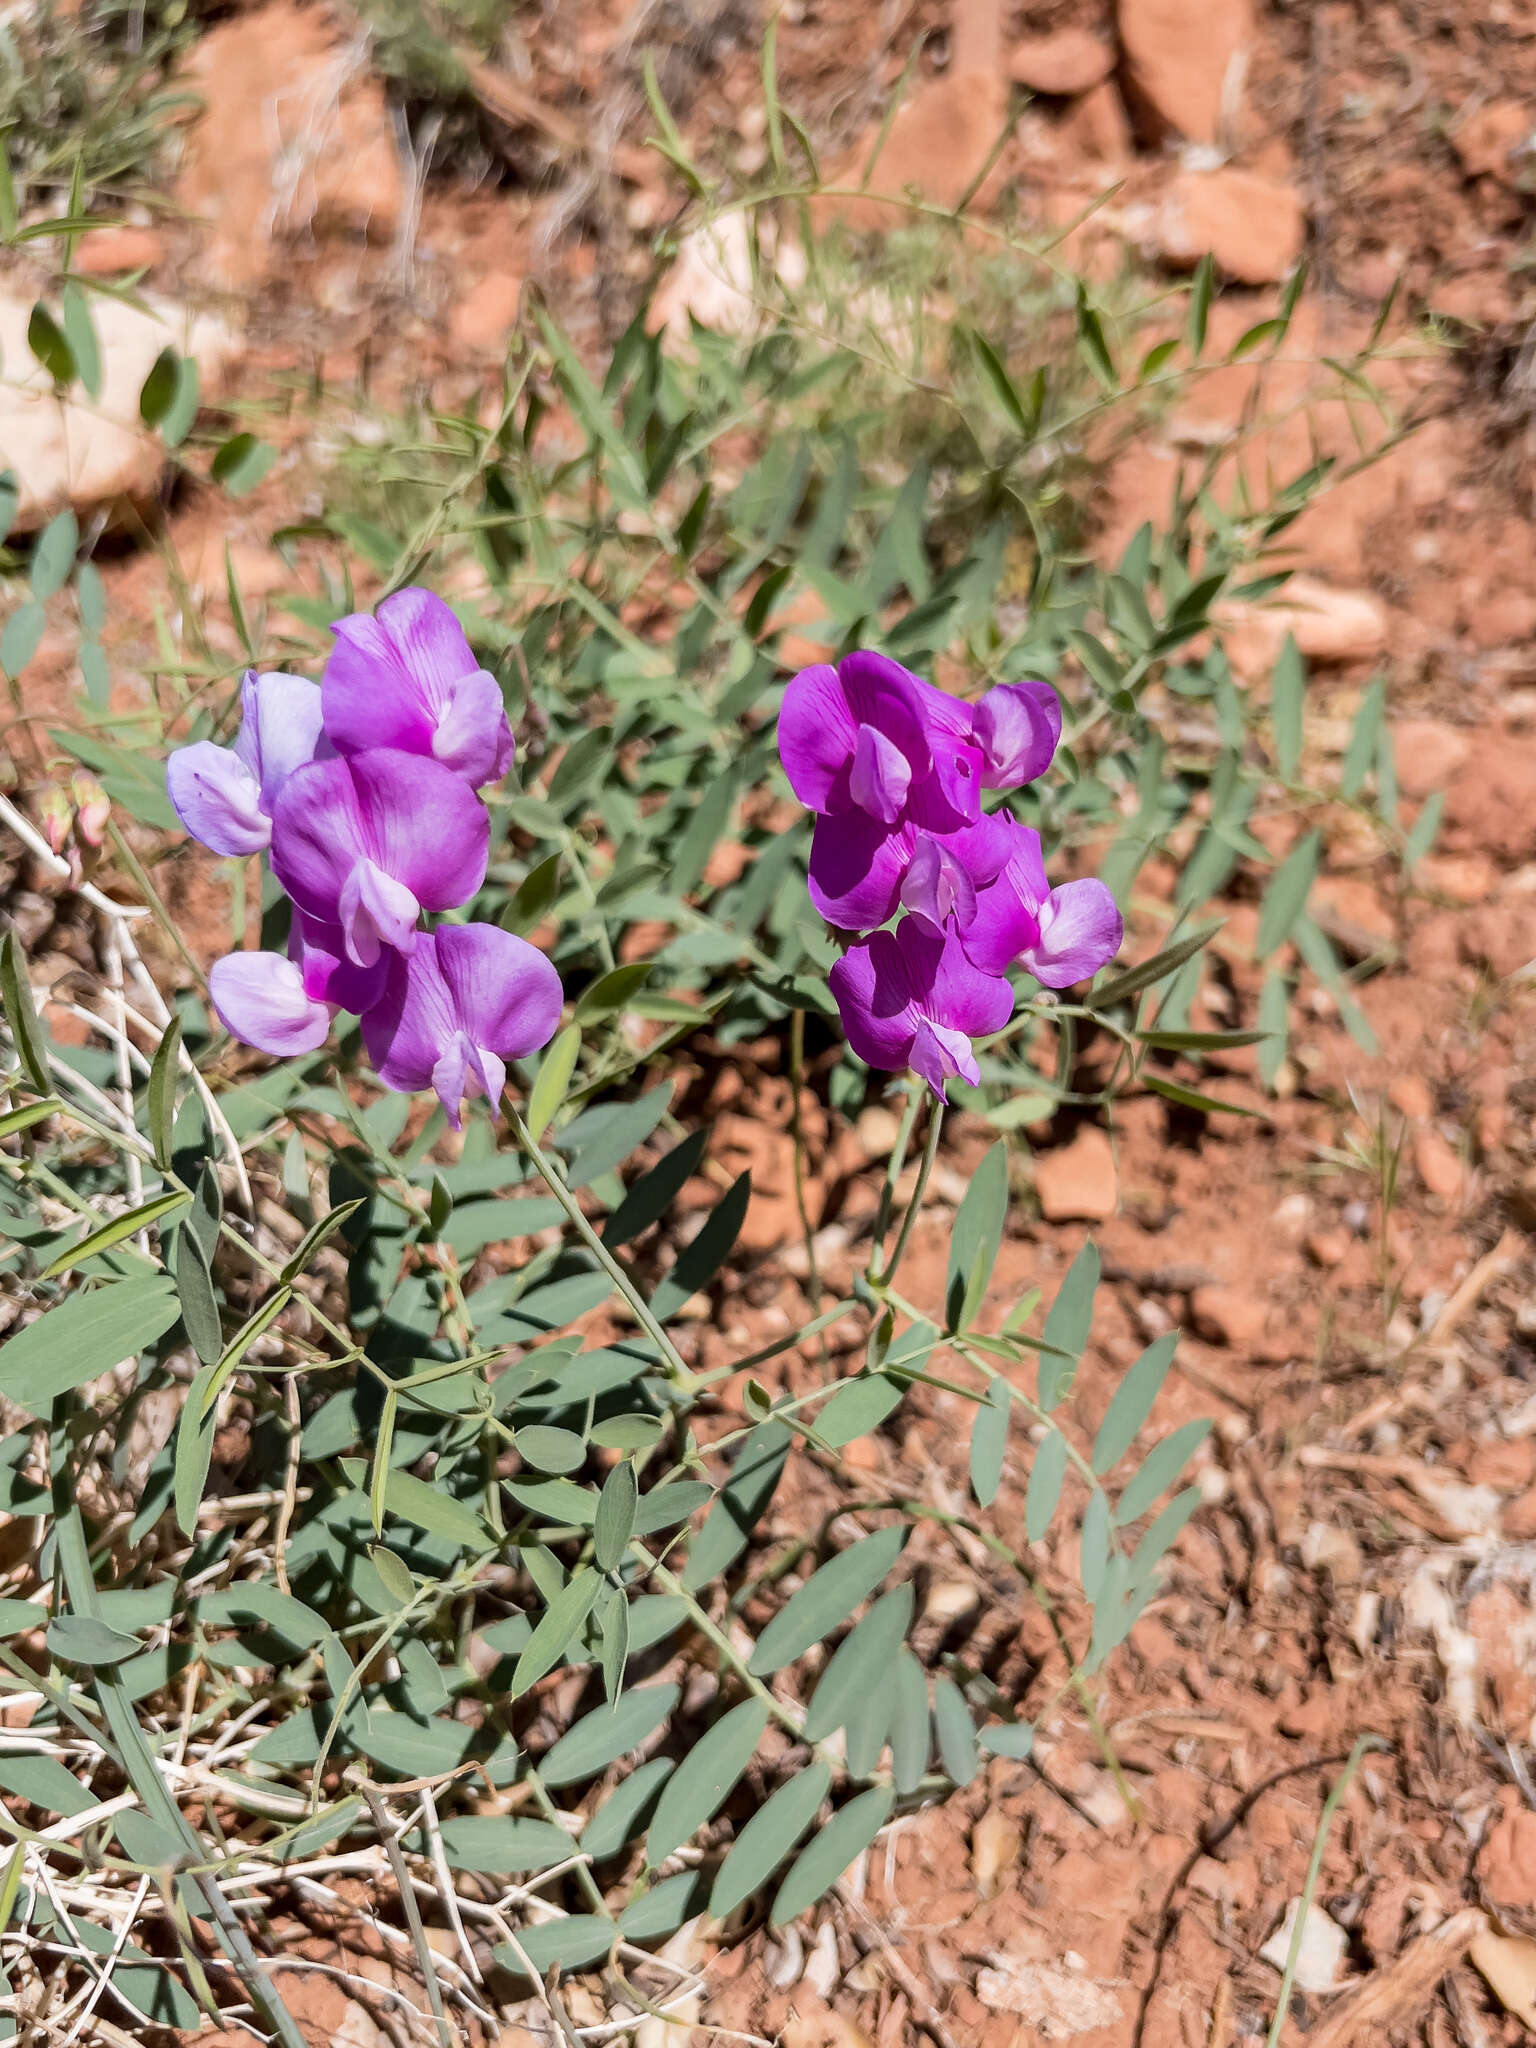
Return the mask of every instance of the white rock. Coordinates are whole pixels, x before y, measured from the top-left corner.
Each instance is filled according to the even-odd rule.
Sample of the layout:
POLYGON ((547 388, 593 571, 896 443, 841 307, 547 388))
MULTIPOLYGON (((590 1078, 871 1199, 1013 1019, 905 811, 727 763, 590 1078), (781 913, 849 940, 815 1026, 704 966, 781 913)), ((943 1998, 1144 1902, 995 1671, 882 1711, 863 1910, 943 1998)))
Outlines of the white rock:
POLYGON ((86 509, 152 494, 165 463, 160 440, 145 428, 138 409, 141 389, 160 352, 170 345, 197 361, 205 397, 216 385, 218 374, 235 353, 234 337, 221 324, 167 304, 143 311, 107 296, 93 295, 90 303, 101 362, 101 391, 93 400, 77 382, 58 398, 49 375, 34 358, 26 342, 33 298, 0 290, 0 456, 20 486, 16 530, 34 531, 66 505, 86 509))
MULTIPOLYGON (((764 317, 757 293, 750 225, 745 214, 737 211, 693 230, 682 241, 676 261, 659 287, 650 310, 650 323, 675 348, 691 347, 691 320, 718 333, 741 335, 753 330, 764 317)), ((805 257, 798 244, 789 238, 778 243, 772 221, 759 220, 757 255, 789 289, 797 289, 805 280, 805 257)))
MULTIPOLYGON (((1348 1946, 1346 1932, 1315 1904, 1307 1908, 1294 1983, 1300 1988, 1312 1994, 1326 1994, 1338 1988, 1343 1981, 1343 1965, 1348 1946)), ((1287 1963, 1296 1922, 1302 1906, 1300 1898, 1291 1900, 1278 1929, 1259 1951, 1261 1958, 1283 1973, 1287 1963)))

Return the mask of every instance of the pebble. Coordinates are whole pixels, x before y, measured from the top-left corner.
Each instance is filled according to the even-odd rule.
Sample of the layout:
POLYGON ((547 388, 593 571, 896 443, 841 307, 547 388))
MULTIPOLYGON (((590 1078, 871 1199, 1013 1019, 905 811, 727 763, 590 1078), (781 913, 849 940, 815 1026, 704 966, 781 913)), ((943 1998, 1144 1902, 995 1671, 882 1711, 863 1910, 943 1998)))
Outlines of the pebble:
POLYGON ((1405 1074, 1394 1079, 1388 1087, 1389 1102, 1403 1115, 1413 1119, 1426 1119, 1433 1113, 1434 1101, 1428 1086, 1421 1076, 1414 1074, 1405 1074))
POLYGON ((1463 1163, 1457 1151, 1433 1128, 1424 1128, 1415 1133, 1413 1143, 1415 1164, 1420 1178, 1427 1191, 1443 1200, 1452 1201, 1459 1198, 1463 1189, 1464 1176, 1463 1163))
MULTIPOLYGON (((1307 1908, 1294 1983, 1299 1989, 1321 1995, 1337 1989, 1341 1981, 1348 1942, 1345 1931, 1314 1903, 1307 1908)), ((1280 1926, 1258 1953, 1279 1972, 1286 1968, 1296 1923, 1301 1910, 1301 1899, 1291 1900, 1280 1926)))
POLYGON ((1114 47, 1084 27, 1069 25, 1051 33, 1027 37, 1016 43, 1008 55, 1008 69, 1013 80, 1037 92, 1056 97, 1077 97, 1108 78, 1115 65, 1114 47))
POLYGON ((1117 23, 1128 83, 1144 128, 1155 141, 1174 135, 1193 142, 1216 143, 1241 80, 1243 62, 1255 29, 1248 0, 1118 0, 1117 23))
POLYGON ((1338 1227, 1312 1232, 1306 1240, 1305 1248, 1310 1259, 1320 1268, 1331 1269, 1341 1265, 1348 1254, 1351 1240, 1348 1232, 1338 1227))
POLYGON ((1118 1179, 1113 1152, 1107 1135, 1096 1126, 1086 1124, 1068 1146, 1039 1154, 1035 1161, 1035 1188, 1046 1221, 1102 1221, 1114 1216, 1118 1205, 1118 1179))
POLYGON ((1191 1311, 1196 1330, 1209 1340, 1240 1350, 1251 1351, 1262 1344, 1267 1316, 1267 1305, 1261 1298, 1234 1287, 1206 1284, 1196 1289, 1191 1298, 1191 1311))

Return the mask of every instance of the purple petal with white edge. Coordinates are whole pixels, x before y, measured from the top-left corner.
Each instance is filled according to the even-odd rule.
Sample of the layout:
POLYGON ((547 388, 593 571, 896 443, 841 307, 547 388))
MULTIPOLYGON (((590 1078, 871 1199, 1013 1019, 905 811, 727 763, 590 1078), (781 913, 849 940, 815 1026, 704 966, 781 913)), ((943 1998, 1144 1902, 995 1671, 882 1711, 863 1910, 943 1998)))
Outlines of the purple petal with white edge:
POLYGON ((908 1065, 918 1020, 904 997, 892 1004, 890 975, 881 971, 885 956, 895 948, 889 932, 876 932, 868 943, 853 946, 831 966, 828 984, 837 1004, 849 1046, 870 1067, 884 1071, 900 1071, 908 1065))
POLYGON ((1015 683, 998 685, 984 694, 974 708, 974 732, 983 756, 983 786, 996 789, 1018 788, 1038 777, 1048 767, 1059 742, 1062 728, 1062 708, 1056 691, 1045 681, 1031 678, 1015 683))
POLYGON ((1009 859, 994 882, 979 889, 976 915, 963 932, 964 949, 972 963, 988 974, 1001 974, 1024 953, 1039 942, 1039 914, 1050 892, 1038 832, 1009 818, 1007 840, 1009 859))
POLYGON ((1020 963, 1046 987, 1061 990, 1086 979, 1116 956, 1123 938, 1123 918, 1108 887, 1095 878, 1067 882, 1050 892, 1039 913, 1039 937, 1035 944, 1020 950, 1020 963))
POLYGON ((871 931, 886 922, 896 909, 900 887, 912 855, 914 835, 905 827, 893 831, 861 812, 851 811, 816 819, 808 868, 808 890, 814 908, 829 924, 846 931, 871 931))
POLYGON ((409 588, 383 601, 374 616, 359 613, 334 623, 336 642, 322 684, 326 729, 340 752, 355 755, 381 747, 434 757, 477 786, 500 777, 511 764, 514 741, 498 682, 478 664, 459 620, 443 600, 425 589, 409 588))
POLYGON ((256 776, 235 751, 221 748, 207 740, 173 751, 167 762, 167 789, 173 808, 190 834, 215 854, 238 858, 267 848, 272 834, 271 820, 261 806, 261 790, 256 776))
MULTIPOLYGON (((928 750, 918 706, 919 680, 887 658, 870 652, 848 655, 837 668, 822 663, 799 672, 787 686, 779 717, 779 750, 786 774, 797 796, 809 809, 825 813, 837 805, 857 801, 849 785, 862 726, 880 735, 906 761, 910 779, 928 771, 928 750)), ((882 804, 889 800, 889 780, 865 789, 882 804)), ((865 777, 873 771, 866 742, 865 777)))
POLYGON ((344 884, 338 906, 338 921, 347 957, 363 969, 374 966, 386 949, 409 955, 414 950, 418 936, 416 928, 421 906, 409 888, 386 873, 376 861, 364 856, 355 863, 344 884))
POLYGON ((547 1045, 557 1030, 564 996, 559 975, 547 957, 527 941, 490 924, 441 925, 434 935, 437 961, 449 991, 457 1020, 475 1047, 502 1060, 526 1057, 547 1045))
POLYGON ((299 965, 282 955, 268 952, 239 952, 215 961, 209 975, 210 998, 215 1012, 228 1031, 241 1042, 278 1057, 290 1057, 319 1049, 329 1033, 332 1012, 326 1003, 307 994, 299 965))
POLYGON ((512 764, 515 745, 500 686, 494 675, 481 669, 457 682, 451 700, 440 714, 430 747, 434 757, 463 777, 475 788, 502 779, 512 764))
POLYGON ((332 749, 323 731, 320 687, 308 679, 279 672, 260 674, 248 671, 242 685, 243 717, 240 747, 250 746, 250 761, 260 783, 263 808, 270 812, 279 789, 294 770, 318 758, 330 757, 332 749))
POLYGON ((289 953, 299 966, 308 996, 360 1016, 380 996, 390 967, 390 957, 382 954, 371 967, 361 967, 347 957, 342 928, 314 920, 295 909, 289 943, 289 953))
POLYGON ((889 826, 899 817, 912 780, 912 766, 891 739, 872 725, 863 724, 858 727, 849 774, 849 793, 854 804, 865 813, 889 826))
POLYGON ((977 887, 949 841, 957 835, 941 836, 918 833, 912 860, 900 887, 900 904, 940 925, 951 916, 962 929, 974 919, 977 905, 977 887))
POLYGON ((943 1100, 947 1081, 951 1078, 961 1078, 973 1085, 979 1085, 980 1075, 979 1068, 969 1036, 957 1029, 937 1024, 924 1017, 918 1024, 909 1064, 926 1081, 939 1099, 943 1100))

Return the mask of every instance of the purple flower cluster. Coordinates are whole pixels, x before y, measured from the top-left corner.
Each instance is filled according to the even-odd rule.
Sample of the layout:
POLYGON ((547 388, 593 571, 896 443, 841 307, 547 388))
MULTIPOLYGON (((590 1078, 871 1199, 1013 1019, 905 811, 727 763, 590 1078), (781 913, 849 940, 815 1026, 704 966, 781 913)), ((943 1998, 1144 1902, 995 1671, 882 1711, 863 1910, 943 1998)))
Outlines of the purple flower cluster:
POLYGON ((872 1068, 917 1071, 941 1097, 949 1077, 980 1078, 971 1040, 1000 1030, 1012 1014, 1015 996, 1005 974, 1016 962, 1047 987, 1064 989, 1112 959, 1122 939, 1122 919, 1108 888, 1091 878, 1049 887, 1038 834, 1004 811, 982 812, 981 792, 1018 788, 1045 772, 1061 735, 1061 704, 1049 684, 1034 680, 998 685, 972 704, 956 700, 878 653, 860 652, 800 672, 788 685, 780 715, 779 750, 791 787, 816 817, 807 885, 816 910, 839 931, 872 935, 850 945, 829 976, 850 1045, 872 1068))
POLYGON ((496 678, 480 668, 451 609, 425 589, 407 589, 334 626, 337 642, 320 685, 292 675, 247 673, 242 684, 242 726, 231 749, 200 741, 174 752, 166 768, 170 798, 187 831, 216 853, 235 857, 264 852, 294 905, 288 954, 240 951, 215 962, 209 977, 213 1008, 235 1038, 279 1057, 311 1052, 324 1043, 338 1009, 358 1014, 368 1051, 385 1086, 407 1093, 431 1086, 456 1129, 465 1092, 483 1091, 495 1107, 504 1088, 506 1063, 547 1045, 558 1024, 563 994, 555 967, 525 940, 483 922, 421 927, 422 914, 461 909, 485 881, 490 822, 477 790, 507 772, 515 745, 496 678))

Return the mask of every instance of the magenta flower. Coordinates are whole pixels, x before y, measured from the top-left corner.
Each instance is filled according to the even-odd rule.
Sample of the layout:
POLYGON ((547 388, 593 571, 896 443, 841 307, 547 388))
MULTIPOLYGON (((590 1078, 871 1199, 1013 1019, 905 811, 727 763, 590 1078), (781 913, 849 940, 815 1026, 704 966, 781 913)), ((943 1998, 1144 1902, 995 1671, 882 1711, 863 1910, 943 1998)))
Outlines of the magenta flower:
POLYGON ((361 967, 345 957, 340 929, 313 921, 295 911, 287 956, 269 952, 236 952, 215 961, 209 975, 210 998, 221 1023, 241 1042, 278 1057, 316 1050, 323 1043, 338 1009, 360 1014, 374 1002, 384 986, 389 956, 382 954, 372 967, 361 967))
POLYGON ((855 811, 823 817, 815 823, 807 880, 812 903, 825 921, 844 931, 869 931, 888 921, 899 906, 921 912, 936 923, 956 914, 964 924, 974 912, 977 889, 995 880, 1007 861, 1012 820, 1000 813, 953 829, 951 811, 931 784, 910 803, 906 822, 889 829, 855 811))
POLYGON ((821 663, 801 671, 787 685, 779 720, 779 748, 787 777, 799 800, 816 813, 854 810, 889 827, 900 817, 912 784, 931 772, 931 756, 918 679, 885 656, 861 651, 847 656, 835 667, 821 663))
POLYGON ((278 792, 293 770, 333 752, 322 732, 321 689, 304 678, 278 673, 260 675, 249 669, 242 680, 242 726, 232 746, 226 749, 204 740, 174 751, 167 762, 167 786, 172 805, 189 833, 216 854, 237 857, 259 852, 270 844, 272 810, 278 792))
POLYGON ((851 1048, 870 1066, 884 1071, 915 1070, 942 1100, 947 1079, 958 1076, 976 1085, 980 1077, 971 1039, 1001 1030, 1013 1012, 1013 991, 1007 980, 981 971, 968 959, 956 935, 945 932, 920 914, 911 914, 893 932, 877 930, 867 942, 853 947, 831 967, 829 980, 851 1048))
POLYGON ((431 757, 465 778, 473 788, 500 778, 512 764, 514 741, 497 678, 479 666, 456 616, 442 599, 422 588, 407 588, 382 601, 374 615, 353 614, 333 626, 338 643, 327 664, 322 685, 325 729, 338 752, 351 757, 381 747, 431 757))
POLYGON ((1039 834, 1015 823, 1011 827, 1012 851, 994 881, 979 891, 973 917, 961 930, 961 941, 971 961, 984 972, 1000 975, 1017 962, 1044 986, 1059 989, 1087 979, 1116 955, 1123 937, 1123 919, 1110 890, 1097 878, 1072 881, 1051 889, 1045 872, 1039 834))
POLYGON ((1061 736, 1062 714, 1059 696, 1048 683, 1034 678, 996 686, 985 693, 973 708, 973 731, 983 759, 982 783, 987 789, 1019 788, 1043 774, 1050 764, 1061 736))
POLYGON ((345 957, 361 967, 373 966, 386 946, 408 954, 417 943, 420 913, 460 907, 479 890, 487 867, 489 831, 486 810, 462 777, 433 759, 381 748, 359 756, 318 761, 296 771, 283 785, 273 810, 272 871, 307 917, 339 928, 345 957))
POLYGON ((495 1111, 505 1086, 507 1060, 525 1057, 546 1045, 558 1026, 563 994, 558 974, 547 958, 525 940, 488 924, 445 925, 421 937, 409 959, 394 958, 382 996, 362 1018, 363 1038, 384 1085, 402 1093, 432 1087, 454 1129, 461 1128, 461 1104, 466 1092, 483 1091, 495 1111))

